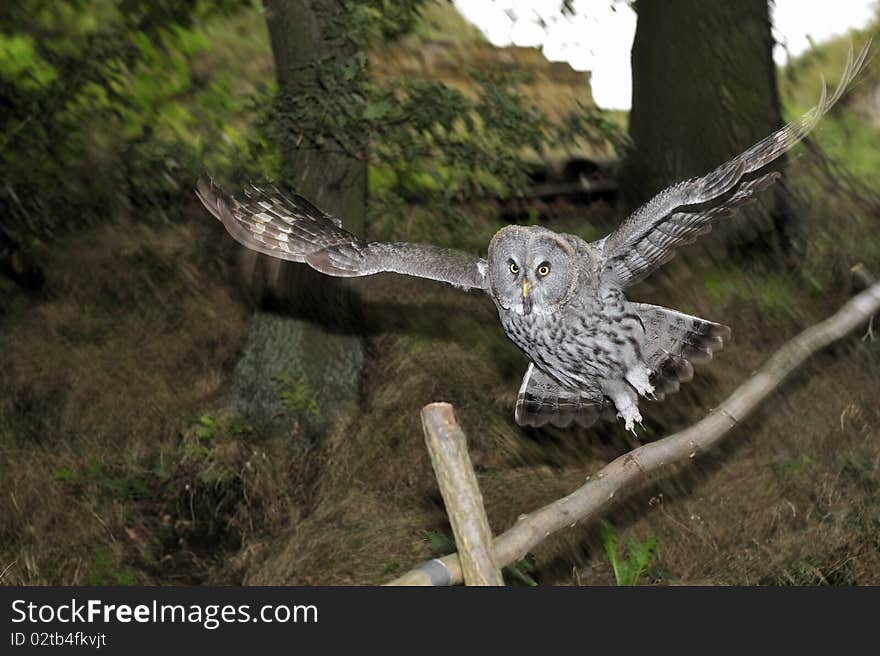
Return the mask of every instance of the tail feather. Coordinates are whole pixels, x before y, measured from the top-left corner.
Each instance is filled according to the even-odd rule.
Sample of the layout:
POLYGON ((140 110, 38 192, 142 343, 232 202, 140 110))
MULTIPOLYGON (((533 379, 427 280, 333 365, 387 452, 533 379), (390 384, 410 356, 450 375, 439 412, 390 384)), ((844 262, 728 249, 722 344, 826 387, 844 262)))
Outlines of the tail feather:
POLYGON ((515 421, 521 426, 541 427, 549 424, 561 428, 567 427, 575 423, 583 427, 589 427, 602 418, 614 417, 613 406, 608 404, 599 390, 574 390, 566 389, 530 363, 522 382, 517 398, 515 409, 515 421))

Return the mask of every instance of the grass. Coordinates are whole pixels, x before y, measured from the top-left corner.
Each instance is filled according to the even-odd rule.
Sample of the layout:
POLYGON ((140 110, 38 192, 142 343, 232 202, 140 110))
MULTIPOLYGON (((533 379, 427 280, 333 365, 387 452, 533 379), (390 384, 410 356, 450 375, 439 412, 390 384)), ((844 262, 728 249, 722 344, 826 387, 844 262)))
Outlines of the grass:
MULTIPOLYGON (((168 473, 178 468, 167 456, 179 453, 178 440, 190 417, 214 397, 242 339, 247 313, 213 255, 201 248, 211 226, 170 225, 159 229, 121 222, 89 230, 68 240, 67 247, 47 255, 47 280, 40 296, 13 289, 15 310, 2 318, 3 371, 0 421, 0 494, 3 559, 12 552, 20 563, 34 563, 30 570, 11 569, 7 579, 22 583, 89 581, 95 571, 108 569, 88 555, 107 543, 134 546, 143 524, 156 523, 141 516, 168 505, 179 492, 167 489, 168 473)), ((125 559, 132 555, 120 546, 103 552, 102 559, 125 559)), ((150 579, 141 571, 138 580, 150 579)))

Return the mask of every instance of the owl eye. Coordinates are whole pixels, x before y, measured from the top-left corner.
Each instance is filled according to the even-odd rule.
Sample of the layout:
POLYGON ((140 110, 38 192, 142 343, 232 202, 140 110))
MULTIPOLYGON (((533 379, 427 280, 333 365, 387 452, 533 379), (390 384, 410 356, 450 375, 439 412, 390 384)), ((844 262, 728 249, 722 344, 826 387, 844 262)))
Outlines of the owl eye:
POLYGON ((548 275, 550 272, 550 264, 545 262, 538 267, 537 270, 538 275, 543 277, 548 275))
POLYGON ((520 271, 519 267, 516 263, 511 261, 509 264, 509 269, 512 274, 516 275, 520 271))

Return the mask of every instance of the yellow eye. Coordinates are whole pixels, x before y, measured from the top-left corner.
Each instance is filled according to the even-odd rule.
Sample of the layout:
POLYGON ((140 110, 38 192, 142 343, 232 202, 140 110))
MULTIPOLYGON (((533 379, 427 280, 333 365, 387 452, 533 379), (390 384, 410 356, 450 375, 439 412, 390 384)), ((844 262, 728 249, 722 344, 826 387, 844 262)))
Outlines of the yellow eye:
POLYGON ((509 267, 510 272, 515 275, 516 274, 518 274, 519 270, 519 266, 515 263, 514 262, 510 262, 509 267))
POLYGON ((537 270, 538 275, 543 277, 548 275, 550 272, 550 268, 549 264, 545 263, 539 266, 537 270))

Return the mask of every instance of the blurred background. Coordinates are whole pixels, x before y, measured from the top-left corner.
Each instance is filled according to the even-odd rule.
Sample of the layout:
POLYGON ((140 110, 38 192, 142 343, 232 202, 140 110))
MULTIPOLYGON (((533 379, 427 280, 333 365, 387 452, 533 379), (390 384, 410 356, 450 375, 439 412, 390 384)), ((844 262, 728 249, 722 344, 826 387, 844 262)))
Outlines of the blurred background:
MULTIPOLYGON (((606 234, 633 208, 673 181, 705 173, 814 105, 824 76, 832 87, 841 74, 850 42, 858 49, 878 30, 878 12, 871 2, 839 2, 812 34, 788 27, 814 3, 664 1, 544 2, 400 0, 7 0, 0 9, 0 580, 1 584, 353 584, 382 582, 455 547, 420 431, 419 409, 429 401, 450 401, 467 435, 494 532, 580 485, 586 476, 639 443, 615 423, 584 429, 521 429, 513 421, 513 401, 527 362, 502 333, 490 300, 427 281, 383 275, 350 281, 331 280, 241 249, 194 198, 195 179, 210 176, 232 192, 264 179, 294 188, 368 238, 424 241, 484 255, 491 234, 508 223, 542 224, 592 240, 606 234)), ((511 584, 880 584, 880 342, 861 330, 809 362, 715 451, 654 481, 615 506, 605 523, 578 527, 551 538, 504 573, 511 584)), ((646 442, 692 424, 729 394, 789 338, 835 311, 856 289, 849 267, 859 262, 880 273, 880 77, 875 60, 809 139, 778 164, 785 181, 629 294, 732 326, 733 340, 679 392, 661 404, 643 403, 646 442)))

